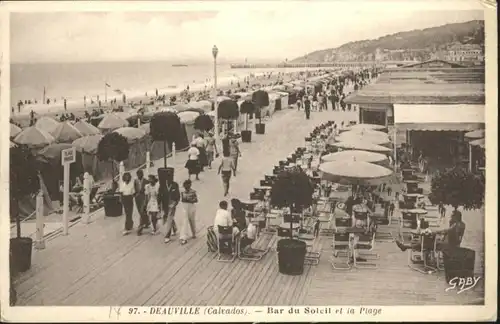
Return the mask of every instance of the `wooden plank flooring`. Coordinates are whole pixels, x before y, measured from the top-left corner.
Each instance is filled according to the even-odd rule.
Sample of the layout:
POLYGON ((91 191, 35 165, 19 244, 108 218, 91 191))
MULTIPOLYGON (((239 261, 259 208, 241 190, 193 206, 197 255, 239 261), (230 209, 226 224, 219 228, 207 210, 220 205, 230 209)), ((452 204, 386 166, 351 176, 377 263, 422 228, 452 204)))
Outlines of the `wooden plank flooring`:
MULTIPOLYGON (((377 243, 375 250, 381 255, 379 270, 333 271, 329 262, 331 255, 331 237, 320 237, 315 241, 314 249, 322 252, 320 264, 316 266, 305 265, 303 276, 290 276, 279 274, 276 251, 271 251, 260 261, 236 260, 232 263, 220 263, 214 257, 214 253, 208 252, 205 237, 206 227, 212 223, 218 200, 222 199, 220 189, 220 179, 213 170, 201 174, 201 181, 193 183, 200 196, 197 217, 198 238, 182 246, 175 240, 167 245, 162 243, 162 235, 122 236, 123 217, 117 218, 98 217, 89 225, 78 224, 71 228, 69 236, 60 236, 49 241, 45 250, 34 252, 32 269, 18 278, 16 284, 20 305, 99 306, 114 305, 276 305, 375 304, 379 305, 450 304, 465 304, 481 298, 484 287, 458 295, 454 292, 446 293, 443 274, 425 275, 410 270, 406 264, 407 256, 392 243, 377 243)), ((266 125, 266 136, 255 136, 254 143, 242 145, 241 171, 233 182, 231 196, 245 199, 259 179, 270 173, 274 165, 301 145, 306 134, 316 125, 327 119, 350 120, 353 114, 332 112, 314 113, 311 120, 305 121, 302 111, 281 111, 266 125)), ((464 212, 464 220, 468 226, 463 245, 476 250, 476 270, 481 276, 484 265, 484 212, 464 212)), ((276 246, 276 236, 269 234, 262 234, 257 243, 260 248, 276 246)), ((180 183, 185 178, 181 160, 176 176, 180 183)), ((178 215, 183 212, 179 205, 178 215)))

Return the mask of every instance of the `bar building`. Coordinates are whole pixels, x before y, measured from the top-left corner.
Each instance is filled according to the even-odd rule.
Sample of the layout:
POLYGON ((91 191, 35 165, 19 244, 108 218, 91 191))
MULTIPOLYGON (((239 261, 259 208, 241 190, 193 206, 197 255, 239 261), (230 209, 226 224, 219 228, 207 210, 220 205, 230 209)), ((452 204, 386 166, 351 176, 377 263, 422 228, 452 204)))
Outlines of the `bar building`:
POLYGON ((484 67, 478 68, 468 68, 458 64, 439 60, 429 61, 386 70, 380 75, 377 82, 351 94, 346 98, 345 102, 358 106, 359 118, 358 122, 384 125, 394 132, 395 145, 399 146, 403 143, 411 145, 417 151, 436 158, 445 163, 469 163, 470 149, 469 144, 464 138, 464 133, 485 128, 485 80, 484 67))

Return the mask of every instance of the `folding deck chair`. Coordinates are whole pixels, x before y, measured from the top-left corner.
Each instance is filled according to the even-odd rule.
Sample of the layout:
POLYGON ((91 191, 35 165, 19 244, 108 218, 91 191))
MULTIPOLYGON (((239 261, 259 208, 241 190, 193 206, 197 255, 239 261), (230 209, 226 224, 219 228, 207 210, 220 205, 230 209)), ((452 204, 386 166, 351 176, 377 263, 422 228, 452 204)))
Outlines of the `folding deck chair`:
POLYGON ((438 270, 435 251, 436 249, 436 234, 426 235, 425 234, 420 236, 420 248, 415 250, 410 248, 408 251, 408 267, 413 270, 425 274, 432 274, 438 270))
POLYGON ((218 242, 217 257, 217 261, 222 262, 233 262, 237 256, 237 252, 236 248, 238 244, 236 241, 239 240, 239 235, 233 239, 233 226, 218 226, 218 242))
POLYGON ((350 250, 350 241, 349 233, 344 233, 338 232, 333 235, 333 240, 332 244, 333 250, 333 255, 330 261, 331 264, 334 270, 352 270, 352 265, 350 261, 352 254, 350 250))
MULTIPOLYGON (((249 250, 248 252, 244 252, 241 246, 241 241, 245 236, 246 230, 244 230, 239 237, 236 242, 237 246, 236 246, 238 258, 242 260, 254 261, 258 261, 262 259, 269 251, 270 249, 269 247, 265 249, 259 249, 252 247, 252 245, 249 246, 249 250)), ((258 235, 256 239, 255 241, 257 241, 258 235)), ((251 243, 254 244, 255 242, 251 243)))
POLYGON ((377 253, 371 252, 375 245, 375 233, 371 233, 367 234, 358 234, 358 242, 355 244, 354 249, 355 252, 353 258, 354 267, 360 269, 375 269, 378 267, 376 263, 368 262, 368 260, 377 260, 380 258, 377 253), (367 259, 367 262, 362 262, 356 261, 358 257, 367 259))

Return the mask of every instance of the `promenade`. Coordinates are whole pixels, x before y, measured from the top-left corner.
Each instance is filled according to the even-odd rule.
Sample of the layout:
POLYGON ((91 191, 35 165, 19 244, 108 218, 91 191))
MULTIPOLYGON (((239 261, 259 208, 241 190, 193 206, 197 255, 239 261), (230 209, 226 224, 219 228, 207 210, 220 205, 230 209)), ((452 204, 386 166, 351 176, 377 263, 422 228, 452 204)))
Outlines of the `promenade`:
MULTIPOLYGON (((177 290, 169 286, 180 284, 174 275, 180 270, 185 271, 207 266, 205 263, 211 261, 213 266, 224 267, 228 266, 217 262, 209 255, 204 256, 207 250, 205 235, 207 226, 212 224, 218 202, 223 199, 221 181, 215 170, 207 170, 200 175, 200 181, 194 181, 193 188, 198 191, 200 200, 197 215, 197 228, 199 237, 182 247, 176 239, 168 244, 163 244, 163 237, 159 235, 153 237, 147 234, 140 237, 134 235, 122 236, 124 217, 116 218, 103 217, 102 211, 93 217, 93 223, 86 225, 81 223, 71 227, 69 236, 59 236, 48 241, 46 249, 41 251, 34 251, 32 269, 18 279, 19 305, 101 305, 121 303, 141 304, 146 303, 150 304, 161 303, 157 298, 164 297, 162 292, 177 290)), ((247 199, 250 192, 263 176, 269 173, 277 162, 292 153, 297 146, 304 144, 304 137, 317 125, 324 121, 332 118, 349 120, 356 117, 354 113, 325 112, 312 114, 311 120, 306 120, 303 112, 292 109, 276 112, 266 125, 266 134, 262 136, 253 134, 253 143, 241 143, 242 157, 237 175, 233 180, 229 199, 233 197, 247 199)), ((184 153, 176 156, 176 169, 175 178, 180 184, 187 176, 184 153)), ((155 167, 161 167, 164 161, 156 161, 155 167)), ((189 293, 189 289, 180 289, 180 293, 189 293)), ((191 279, 209 279, 195 276, 191 279)), ((180 205, 177 213, 183 213, 180 205)), ((137 225, 138 214, 134 217, 137 225)), ((195 285, 193 289, 200 288, 195 285)))
MULTIPOLYGON (((424 275, 410 270, 407 266, 407 253, 403 253, 392 243, 377 243, 374 251, 380 254, 379 268, 374 270, 334 271, 329 262, 331 255, 331 237, 320 237, 315 242, 314 250, 322 252, 318 266, 306 266, 302 276, 287 276, 279 273, 276 252, 271 252, 258 262, 238 260, 232 263, 217 262, 214 253, 208 252, 205 235, 207 226, 212 224, 218 202, 223 199, 220 179, 215 170, 206 170, 193 185, 200 199, 197 209, 197 224, 198 238, 180 246, 177 238, 168 244, 163 244, 163 235, 151 236, 146 232, 143 236, 121 236, 124 218, 104 218, 101 211, 89 225, 79 224, 72 227, 68 236, 58 236, 48 241, 46 250, 34 251, 32 269, 17 279, 18 305, 42 306, 173 305, 338 305, 360 304, 381 305, 452 305, 480 302, 484 291, 482 282, 473 290, 459 294, 455 291, 446 292, 447 285, 443 274, 424 275)), ((303 144, 304 138, 316 125, 328 120, 347 121, 356 119, 356 112, 312 112, 310 120, 305 120, 303 111, 292 109, 276 112, 266 124, 266 136, 253 135, 253 143, 241 143, 242 156, 237 177, 233 178, 230 196, 244 199, 264 175, 270 173, 273 166, 303 144)), ((482 277, 484 258, 484 224, 477 212, 464 212, 464 220, 468 226, 463 245, 476 250, 476 271, 482 277)), ((180 154, 176 160, 176 179, 179 183, 186 179, 185 160, 180 154)), ((263 234, 258 241, 258 247, 275 247, 276 236, 263 234)), ((156 161, 156 168, 164 162, 156 161)), ((184 212, 180 206, 177 215, 184 212)))

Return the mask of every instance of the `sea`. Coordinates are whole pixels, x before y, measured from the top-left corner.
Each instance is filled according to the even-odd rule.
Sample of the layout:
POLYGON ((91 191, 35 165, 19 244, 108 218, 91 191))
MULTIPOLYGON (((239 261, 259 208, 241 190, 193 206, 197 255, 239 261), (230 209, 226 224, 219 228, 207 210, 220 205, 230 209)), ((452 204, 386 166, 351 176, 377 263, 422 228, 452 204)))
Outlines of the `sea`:
MULTIPOLYGON (((83 97, 87 100, 101 98, 106 94, 108 99, 115 97, 121 97, 124 93, 129 98, 154 94, 156 89, 161 93, 182 91, 189 85, 191 89, 203 89, 205 85, 209 88, 212 84, 214 69, 213 64, 190 64, 186 66, 173 66, 178 62, 158 61, 152 62, 104 62, 82 63, 51 63, 11 64, 11 106, 15 106, 19 100, 41 103, 45 92, 46 98, 60 102, 64 98, 69 102, 83 102, 83 97)), ((232 80, 236 84, 238 80, 243 81, 243 78, 252 74, 258 76, 266 73, 279 71, 289 73, 299 69, 231 69, 230 64, 217 64, 217 79, 218 85, 229 84, 232 80)))

